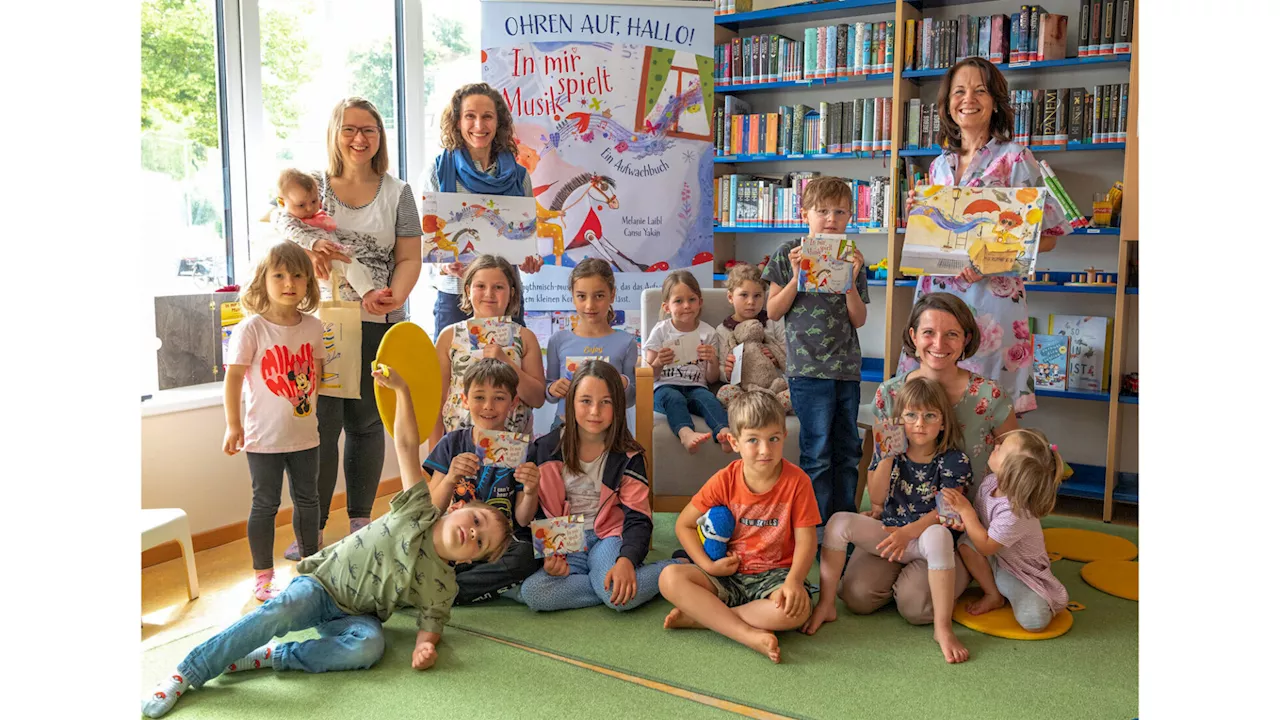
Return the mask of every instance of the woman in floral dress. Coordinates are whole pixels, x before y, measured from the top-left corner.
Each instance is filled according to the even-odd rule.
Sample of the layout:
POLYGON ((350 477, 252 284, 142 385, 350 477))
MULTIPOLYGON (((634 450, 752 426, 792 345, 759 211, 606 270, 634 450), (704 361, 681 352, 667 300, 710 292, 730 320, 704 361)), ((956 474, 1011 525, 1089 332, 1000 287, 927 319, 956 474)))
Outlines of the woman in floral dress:
MULTIPOLYGON (((944 151, 929 167, 929 185, 976 187, 1031 187, 1044 185, 1039 167, 1030 150, 1012 141, 1013 115, 1007 83, 998 69, 987 60, 973 57, 955 63, 943 80, 938 96, 944 151)), ((968 267, 958 276, 922 276, 917 285, 915 301, 932 292, 947 292, 963 299, 973 314, 980 330, 980 345, 976 355, 961 362, 961 367, 997 383, 1012 401, 1014 412, 1021 414, 1037 408, 1032 375, 1033 354, 1026 295, 1022 279, 1007 277, 985 277, 968 267)), ((1072 229, 1055 197, 1047 196, 1038 252, 1052 251, 1059 237, 1072 229)), ((896 372, 901 376, 919 367, 919 361, 903 351, 896 372)))

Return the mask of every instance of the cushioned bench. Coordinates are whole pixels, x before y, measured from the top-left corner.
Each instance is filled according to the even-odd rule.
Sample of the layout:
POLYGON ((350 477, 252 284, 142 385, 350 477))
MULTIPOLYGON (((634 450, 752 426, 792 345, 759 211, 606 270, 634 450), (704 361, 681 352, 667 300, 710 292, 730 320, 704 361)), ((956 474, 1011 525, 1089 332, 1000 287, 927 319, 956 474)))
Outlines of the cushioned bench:
MULTIPOLYGON (((664 415, 654 410, 653 398, 654 380, 652 369, 645 362, 642 350, 637 370, 636 421, 637 439, 645 448, 654 508, 659 511, 679 511, 713 474, 738 457, 736 453, 724 453, 714 442, 707 442, 694 454, 689 454, 668 426, 664 415)), ((703 288, 702 320, 715 327, 732 312, 726 290, 719 288, 703 288)), ((662 320, 660 287, 643 290, 641 313, 642 340, 647 337, 654 326, 662 320)), ((787 437, 784 446, 784 458, 799 465, 799 419, 794 415, 788 415, 786 423, 787 437)), ((856 498, 860 504, 866 477, 866 466, 871 458, 870 432, 864 441, 864 456, 860 467, 856 498)), ((874 418, 870 404, 860 406, 858 425, 868 430, 874 418)), ((703 419, 694 415, 695 429, 700 432, 710 432, 703 419)), ((863 382, 864 391, 869 383, 863 382)))

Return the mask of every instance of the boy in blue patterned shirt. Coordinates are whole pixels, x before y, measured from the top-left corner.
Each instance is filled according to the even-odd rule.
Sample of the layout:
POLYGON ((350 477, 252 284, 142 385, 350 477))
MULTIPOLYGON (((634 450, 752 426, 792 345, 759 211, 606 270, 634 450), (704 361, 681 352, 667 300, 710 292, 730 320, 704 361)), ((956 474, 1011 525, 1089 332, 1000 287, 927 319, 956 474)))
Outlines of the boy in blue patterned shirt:
MULTIPOLYGON (((865 324, 869 299, 862 253, 856 249, 852 257, 854 288, 845 294, 798 293, 800 238, 784 242, 770 259, 762 278, 769 283, 768 316, 771 320, 785 319, 788 380, 792 405, 800 423, 800 468, 811 478, 823 524, 837 511, 858 511, 853 502, 862 450, 856 425, 860 401, 861 353, 856 329, 865 324)), ((845 234, 852 212, 852 192, 843 179, 821 176, 808 184, 801 199, 810 236, 821 233, 845 234)))

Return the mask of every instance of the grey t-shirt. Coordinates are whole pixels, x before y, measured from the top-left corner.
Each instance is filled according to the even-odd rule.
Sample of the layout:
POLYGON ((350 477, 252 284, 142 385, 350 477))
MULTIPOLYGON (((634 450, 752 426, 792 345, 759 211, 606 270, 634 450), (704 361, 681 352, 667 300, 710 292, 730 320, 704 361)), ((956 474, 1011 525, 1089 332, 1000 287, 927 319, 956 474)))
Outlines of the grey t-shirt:
MULTIPOLYGON (((848 318, 844 294, 809 293, 799 292, 785 318, 785 332, 787 351, 787 372, 790 377, 861 381, 861 350, 856 330, 848 318)), ((793 273, 788 255, 800 242, 800 237, 783 243, 770 259, 763 273, 763 280, 783 286, 791 281, 793 273)), ((864 271, 855 277, 855 288, 864 303, 870 303, 864 271)))

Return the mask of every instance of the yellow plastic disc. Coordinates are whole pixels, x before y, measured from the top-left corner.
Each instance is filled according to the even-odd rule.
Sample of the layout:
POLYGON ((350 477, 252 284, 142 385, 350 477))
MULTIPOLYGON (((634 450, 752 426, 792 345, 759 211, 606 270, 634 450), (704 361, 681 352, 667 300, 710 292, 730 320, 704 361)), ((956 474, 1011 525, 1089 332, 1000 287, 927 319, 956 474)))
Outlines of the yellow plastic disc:
POLYGON ((1088 563, 1081 570, 1081 577, 1085 582, 1101 591, 1115 596, 1134 601, 1138 601, 1139 569, 1137 561, 1101 560, 1088 563))
POLYGON ((981 598, 981 591, 972 589, 967 591, 957 599, 952 618, 962 625, 978 632, 998 637, 1019 640, 1041 640, 1054 638, 1065 634, 1073 624, 1072 612, 1064 609, 1056 614, 1045 630, 1038 632, 1031 632, 1021 627, 1016 620, 1011 607, 1007 602, 1003 607, 980 615, 971 615, 966 608, 969 603, 981 598))
MULTIPOLYGON (((384 336, 378 349, 374 363, 391 367, 406 380, 413 403, 421 443, 427 440, 436 422, 442 397, 442 383, 439 365, 434 345, 424 330, 415 324, 405 321, 393 325, 384 336)), ((379 414, 385 426, 394 437, 394 421, 396 410, 396 393, 392 390, 375 384, 374 391, 379 414)))
POLYGON ((1056 553, 1067 559, 1084 562, 1091 562, 1097 560, 1131 560, 1137 557, 1138 549, 1135 544, 1123 538, 1095 531, 1064 528, 1047 528, 1043 531, 1047 551, 1051 554, 1056 553))

